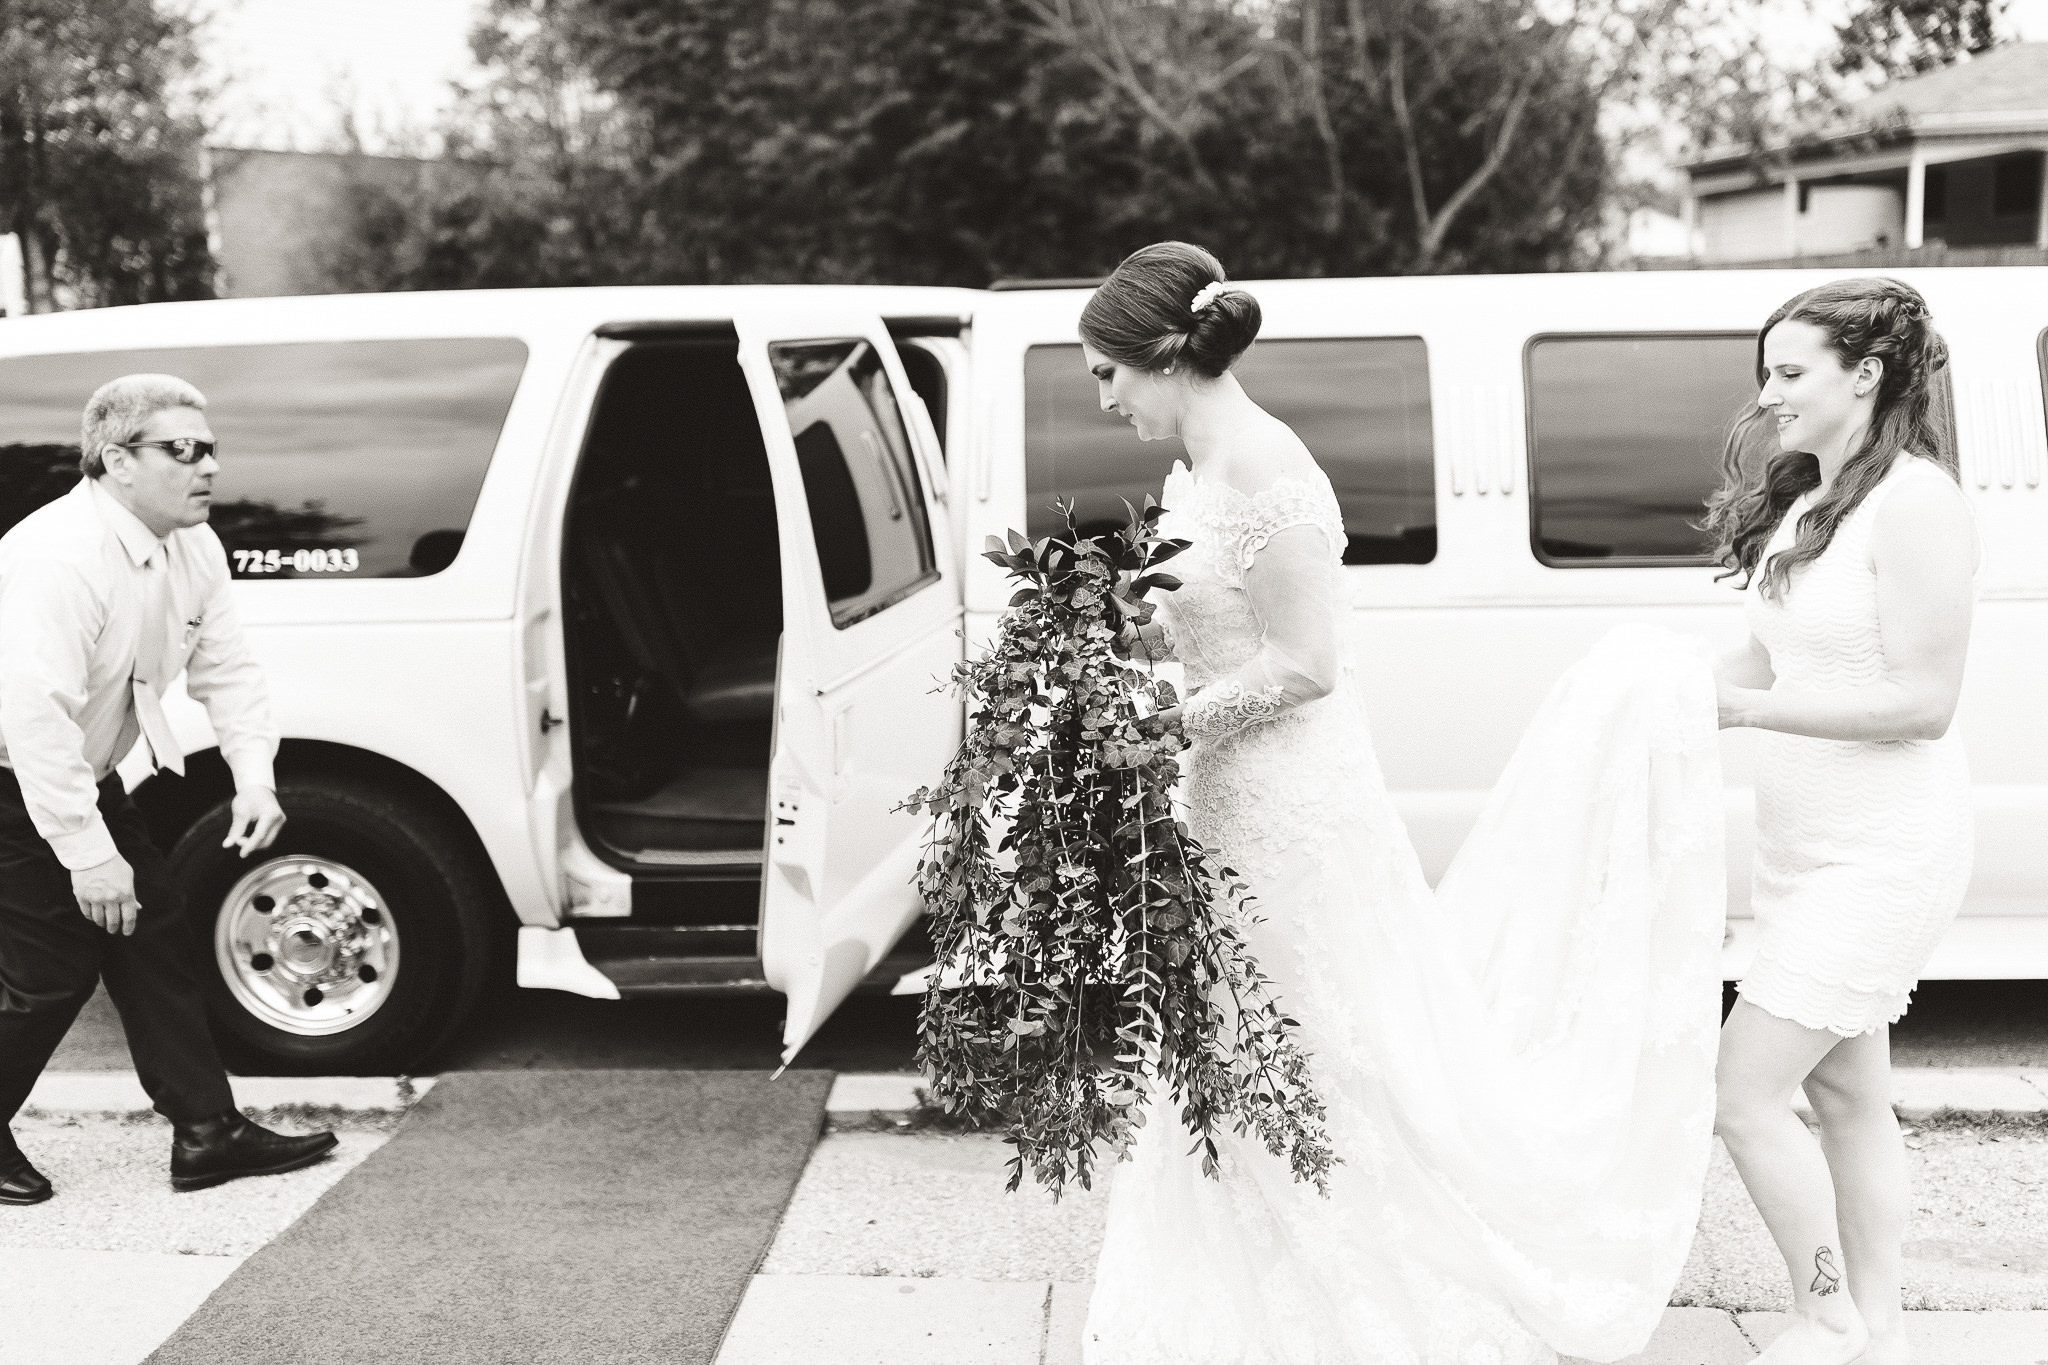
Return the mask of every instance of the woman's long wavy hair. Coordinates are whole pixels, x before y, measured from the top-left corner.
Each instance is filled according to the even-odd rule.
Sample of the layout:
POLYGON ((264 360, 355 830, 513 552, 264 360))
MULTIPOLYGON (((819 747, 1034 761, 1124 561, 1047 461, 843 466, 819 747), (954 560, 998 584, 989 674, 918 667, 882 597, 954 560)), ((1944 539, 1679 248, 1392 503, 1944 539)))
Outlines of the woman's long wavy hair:
MULTIPOLYGON (((1765 339, 1781 321, 1803 321, 1820 329, 1846 368, 1870 356, 1883 362, 1874 414, 1862 443, 1846 461, 1828 491, 1800 517, 1794 544, 1762 563, 1760 589, 1768 598, 1781 599, 1793 571, 1821 555, 1842 523, 1888 473, 1902 450, 1931 460, 1960 481, 1949 394, 1946 345, 1933 327, 1924 298, 1910 285, 1882 276, 1834 281, 1799 294, 1775 311, 1757 335, 1757 378, 1760 387, 1769 377, 1763 360, 1765 339)), ((1724 568, 1717 578, 1743 574, 1745 586, 1758 581, 1759 561, 1789 505, 1820 482, 1818 460, 1811 453, 1778 451, 1769 412, 1754 405, 1732 429, 1722 456, 1723 484, 1710 499, 1702 528, 1715 538, 1714 560, 1724 568)))

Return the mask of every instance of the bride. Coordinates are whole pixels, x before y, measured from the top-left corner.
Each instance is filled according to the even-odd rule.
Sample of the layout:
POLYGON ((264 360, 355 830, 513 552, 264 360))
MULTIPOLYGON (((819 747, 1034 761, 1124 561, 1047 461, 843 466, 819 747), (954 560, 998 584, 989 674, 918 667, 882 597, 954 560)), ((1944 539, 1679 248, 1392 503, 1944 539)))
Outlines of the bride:
POLYGON ((1118 1167, 1083 1345, 1088 1365, 1550 1365, 1558 1351, 1607 1361, 1640 1350, 1657 1324, 1690 1247, 1711 1139, 1723 900, 1715 691, 1705 650, 1672 634, 1631 627, 1606 640, 1552 693, 1439 891, 1432 894, 1386 792, 1346 653, 1342 518, 1328 480, 1291 429, 1254 404, 1228 370, 1259 330, 1260 308, 1203 249, 1168 241, 1132 254, 1089 300, 1079 328, 1104 409, 1130 420, 1142 440, 1181 439, 1190 458, 1165 483, 1163 534, 1190 540, 1158 623, 1127 634, 1133 656, 1184 663, 1190 825, 1249 885, 1259 903, 1245 937, 1308 1049, 1339 1164, 1325 1199, 1252 1137, 1220 1137, 1221 1178, 1204 1178, 1167 1098, 1155 1096, 1127 1164, 1118 1167))

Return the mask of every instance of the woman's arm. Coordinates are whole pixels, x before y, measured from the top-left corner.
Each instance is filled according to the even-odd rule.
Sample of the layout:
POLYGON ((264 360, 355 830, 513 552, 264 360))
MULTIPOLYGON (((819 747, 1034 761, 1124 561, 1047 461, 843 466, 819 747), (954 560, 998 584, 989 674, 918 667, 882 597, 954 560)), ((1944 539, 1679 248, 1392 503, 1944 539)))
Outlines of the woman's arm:
POLYGON ((1973 606, 1977 540, 1970 509, 1961 491, 1945 481, 1917 478, 1894 490, 1879 509, 1871 546, 1885 665, 1884 679, 1862 687, 1820 691, 1775 687, 1763 691, 1723 682, 1721 689, 1722 726, 1742 725, 1825 739, 1864 741, 1934 739, 1947 732, 1959 698, 1973 606))
POLYGON ((1726 687, 1763 690, 1772 687, 1775 677, 1768 651, 1752 633, 1744 644, 1717 657, 1714 668, 1716 682, 1726 687))
POLYGON ((1300 523, 1272 533, 1244 571, 1244 586, 1262 630, 1261 644, 1256 654, 1237 669, 1193 693, 1180 708, 1183 732, 1194 740, 1213 740, 1328 694, 1336 685, 1340 668, 1335 597, 1337 575, 1332 572, 1330 540, 1318 526, 1300 523))

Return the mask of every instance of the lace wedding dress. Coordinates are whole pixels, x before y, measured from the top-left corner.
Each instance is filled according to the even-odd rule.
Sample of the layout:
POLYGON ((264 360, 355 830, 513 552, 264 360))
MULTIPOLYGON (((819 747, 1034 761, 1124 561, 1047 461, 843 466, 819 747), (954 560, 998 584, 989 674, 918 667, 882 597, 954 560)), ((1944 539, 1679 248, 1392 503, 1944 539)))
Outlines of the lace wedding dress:
POLYGON ((1177 468, 1164 489, 1164 532, 1193 542, 1173 566, 1184 585, 1163 603, 1171 650, 1187 667, 1190 825, 1258 897, 1245 937, 1308 1048, 1339 1165, 1326 1200, 1251 1138, 1224 1137, 1220 1179, 1205 1178, 1174 1112, 1155 1096, 1128 1163, 1117 1166, 1083 1349, 1087 1365, 1526 1365, 1564 1353, 1608 1361, 1641 1349, 1660 1317, 1694 1233, 1711 1136, 1723 899, 1721 791, 1711 666, 1698 643, 1644 626, 1617 630, 1562 679, 1535 720, 1440 889, 1432 895, 1385 788, 1341 643, 1347 632, 1340 511, 1326 480, 1284 479, 1251 495, 1177 468))

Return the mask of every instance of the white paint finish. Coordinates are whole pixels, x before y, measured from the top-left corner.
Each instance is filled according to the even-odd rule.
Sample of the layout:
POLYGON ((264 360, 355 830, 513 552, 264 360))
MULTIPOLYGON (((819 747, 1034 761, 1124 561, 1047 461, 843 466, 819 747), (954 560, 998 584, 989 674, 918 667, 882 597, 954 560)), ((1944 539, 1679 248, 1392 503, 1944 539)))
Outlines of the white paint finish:
POLYGON ((1920 249, 1924 243, 1925 196, 1925 178, 1928 161, 1925 150, 1916 145, 1909 161, 1904 225, 1905 245, 1908 249, 1920 249))
MULTIPOLYGON (((912 882, 923 850, 924 822, 896 807, 911 790, 936 778, 959 744, 964 719, 958 701, 934 688, 960 657, 961 574, 945 552, 953 543, 945 505, 936 499, 929 477, 920 479, 939 574, 900 600, 856 621, 835 622, 829 609, 793 427, 821 420, 817 396, 783 397, 772 357, 777 344, 815 338, 862 337, 874 346, 896 393, 913 392, 879 315, 853 307, 797 306, 806 293, 791 290, 779 307, 754 310, 738 319, 739 356, 762 428, 781 535, 782 621, 759 942, 763 977, 788 997, 783 1056, 786 1063, 903 933, 922 908, 912 882)), ((919 463, 936 462, 928 423, 912 434, 919 463)))
POLYGON ((1799 222, 1799 252, 1810 255, 1838 253, 1900 243, 1905 215, 1901 194, 1894 188, 1877 185, 1814 185, 1809 188, 1807 207, 1799 222))
POLYGON ((78 1250, 0 1248, 0 1323, 6 1324, 0 1346, 0 1361, 12 1365, 140 1365, 241 1263, 244 1257, 78 1250))
POLYGON ((518 931, 516 984, 523 988, 557 990, 590 998, 616 1000, 622 998, 617 985, 590 964, 584 956, 574 929, 570 927, 554 928, 524 924, 518 931))
POLYGON ((787 1365, 794 1361, 832 1361, 836 1365, 1039 1365, 1049 1291, 1049 1284, 856 1276, 757 1276, 753 1278, 717 1356, 717 1365, 787 1365))
POLYGON ((1787 254, 1788 223, 1783 190, 1772 188, 1704 195, 1697 201, 1703 260, 1716 261, 1770 260, 1787 254))

